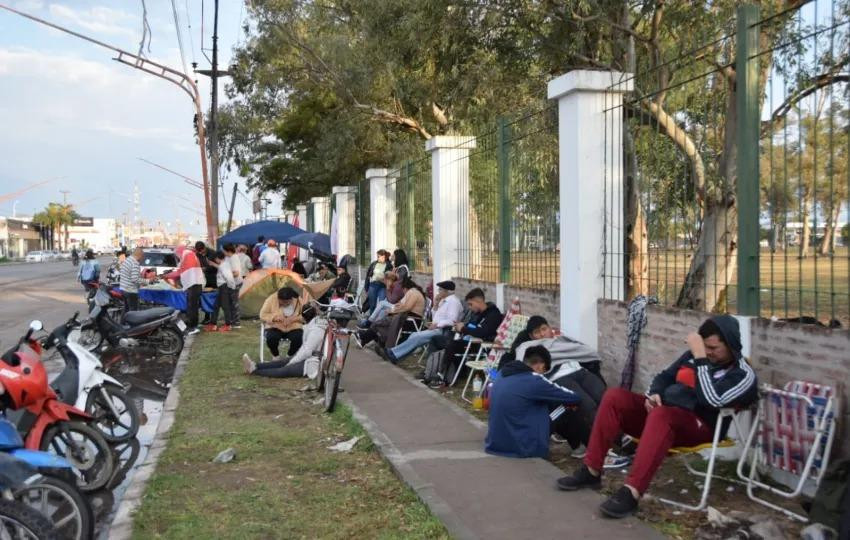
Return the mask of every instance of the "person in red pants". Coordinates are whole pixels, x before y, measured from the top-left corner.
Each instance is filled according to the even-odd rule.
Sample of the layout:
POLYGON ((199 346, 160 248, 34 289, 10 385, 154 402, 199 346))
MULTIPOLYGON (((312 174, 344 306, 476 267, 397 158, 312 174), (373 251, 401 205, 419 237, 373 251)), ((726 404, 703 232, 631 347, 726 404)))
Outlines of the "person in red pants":
POLYGON ((636 512, 640 496, 648 489, 651 480, 670 448, 676 446, 694 446, 712 441, 719 408, 748 406, 758 399, 758 385, 755 373, 741 353, 740 331, 737 319, 727 314, 706 320, 697 331, 687 336, 686 340, 689 350, 654 378, 646 395, 640 395, 621 388, 608 389, 602 399, 592 429, 583 465, 573 475, 560 478, 557 483, 559 489, 567 491, 600 487, 604 460, 615 439, 622 433, 640 438, 636 454, 624 486, 601 504, 600 510, 606 517, 621 518, 636 512))

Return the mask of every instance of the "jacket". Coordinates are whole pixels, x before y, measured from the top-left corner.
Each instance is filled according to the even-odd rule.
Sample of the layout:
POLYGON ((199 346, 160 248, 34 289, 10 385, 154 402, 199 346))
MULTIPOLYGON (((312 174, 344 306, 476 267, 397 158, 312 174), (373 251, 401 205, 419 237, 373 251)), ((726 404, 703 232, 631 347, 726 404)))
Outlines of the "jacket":
POLYGON ((229 258, 225 258, 220 261, 217 271, 216 282, 217 287, 224 285, 231 289, 236 289, 236 282, 229 258))
POLYGON ((460 320, 463 309, 459 299, 453 293, 443 299, 434 311, 432 320, 437 328, 446 328, 452 326, 460 320))
POLYGON ((422 317, 424 314, 425 301, 424 294, 415 288, 407 290, 407 291, 399 302, 392 307, 389 313, 394 314, 406 312, 422 317))
POLYGON ((485 310, 480 313, 473 313, 471 320, 461 329, 461 334, 466 335, 486 341, 492 341, 495 337, 502 320, 503 316, 495 304, 488 302, 485 310))
POLYGON ((741 355, 740 333, 737 320, 727 314, 711 318, 720 329, 724 339, 734 355, 734 360, 726 365, 722 366, 711 363, 707 358, 694 358, 690 351, 686 352, 653 379, 647 395, 659 394, 664 405, 675 406, 692 411, 710 425, 715 426, 719 408, 728 407, 747 407, 758 400, 758 382, 755 372, 741 355))
POLYGON ((392 270, 392 264, 388 261, 385 262, 385 270, 377 277, 373 280, 372 277, 375 272, 375 268, 378 263, 376 258, 369 266, 367 270, 365 281, 365 287, 367 288, 372 281, 381 281, 385 272, 392 270))
POLYGON ((302 328, 304 323, 302 312, 303 307, 300 299, 296 299, 293 315, 288 317, 283 314, 283 311, 278 302, 277 293, 275 292, 264 301, 259 313, 259 317, 267 327, 278 329, 285 332, 302 328), (272 319, 277 316, 284 317, 284 322, 276 322, 272 319))
POLYGON ((526 350, 533 346, 542 346, 550 352, 552 362, 550 371, 545 376, 551 380, 555 380, 580 370, 588 364, 599 363, 600 359, 596 351, 592 348, 563 336, 525 341, 515 349, 515 360, 524 360, 526 350))
POLYGON ((490 407, 488 421, 488 431, 485 441, 485 451, 492 454, 508 457, 547 457, 549 453, 550 425, 550 410, 560 405, 573 405, 579 403, 580 399, 577 394, 546 379, 522 362, 515 361, 508 364, 502 369, 501 378, 495 381, 490 396, 490 407))
POLYGON ((195 285, 200 285, 203 287, 205 283, 205 277, 198 258, 193 250, 186 248, 178 253, 180 260, 180 265, 176 270, 166 275, 167 279, 180 279, 183 290, 186 290, 195 285))

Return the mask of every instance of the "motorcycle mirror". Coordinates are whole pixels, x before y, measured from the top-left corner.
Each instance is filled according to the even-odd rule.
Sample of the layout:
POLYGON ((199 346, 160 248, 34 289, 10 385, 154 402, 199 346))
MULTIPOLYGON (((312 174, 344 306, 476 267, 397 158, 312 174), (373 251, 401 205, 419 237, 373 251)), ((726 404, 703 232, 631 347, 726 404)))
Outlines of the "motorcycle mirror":
POLYGON ((43 325, 41 321, 37 320, 34 320, 30 323, 29 328, 33 331, 40 331, 43 329, 43 325))

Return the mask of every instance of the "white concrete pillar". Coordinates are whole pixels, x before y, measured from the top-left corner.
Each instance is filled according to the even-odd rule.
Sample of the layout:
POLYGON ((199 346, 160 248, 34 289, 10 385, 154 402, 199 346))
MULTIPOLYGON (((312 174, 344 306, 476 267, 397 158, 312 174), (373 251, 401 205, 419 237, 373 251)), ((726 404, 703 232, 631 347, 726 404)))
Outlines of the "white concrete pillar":
POLYGON ((375 257, 378 249, 385 249, 391 252, 396 246, 396 203, 395 184, 389 184, 389 169, 367 169, 366 178, 369 183, 370 201, 370 252, 361 264, 368 266, 375 257))
POLYGON ((612 275, 612 269, 622 269, 623 222, 621 202, 617 203, 617 194, 623 195, 622 122, 622 94, 632 90, 633 82, 630 74, 602 71, 575 70, 550 81, 548 85, 548 98, 558 100, 559 114, 560 240, 560 327, 566 336, 592 346, 598 346, 597 321, 597 300, 607 291, 608 298, 623 299, 623 286, 605 287, 604 274, 612 275), (610 202, 606 209, 606 194, 610 202))
POLYGON ((471 219, 469 193, 469 152, 476 147, 475 137, 451 136, 436 136, 426 141, 426 151, 431 152, 432 166, 432 204, 433 242, 432 251, 434 284, 463 274, 462 269, 469 266, 469 220, 471 219))
MULTIPOLYGON (((308 219, 307 215, 308 209, 308 204, 296 205, 296 210, 298 217, 298 228, 307 231, 307 227, 308 219)), ((299 249, 298 257, 301 261, 306 260, 308 254, 307 250, 302 248, 303 249, 299 249)))
POLYGON ((313 204, 313 216, 314 232, 326 234, 330 234, 330 197, 314 197, 310 200, 313 204))
MULTIPOLYGON (((345 255, 356 256, 356 187, 352 186, 337 186, 332 188, 333 206, 337 216, 337 254, 339 260, 345 255)), ((333 223, 333 216, 331 219, 333 223)))

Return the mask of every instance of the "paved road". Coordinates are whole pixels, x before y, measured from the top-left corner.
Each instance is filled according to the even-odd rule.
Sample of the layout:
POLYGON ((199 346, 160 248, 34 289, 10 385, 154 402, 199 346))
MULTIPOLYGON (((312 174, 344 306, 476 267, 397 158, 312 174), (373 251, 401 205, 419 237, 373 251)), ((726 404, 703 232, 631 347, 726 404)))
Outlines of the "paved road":
MULTIPOLYGON (((25 331, 31 320, 38 319, 42 321, 46 329, 52 329, 69 318, 78 309, 83 316, 87 311, 82 287, 76 281, 76 269, 70 261, 56 261, 51 262, 0 265, 0 335, 0 350, 4 351, 13 345, 25 331)), ((100 259, 102 269, 108 264, 108 258, 100 259)))

